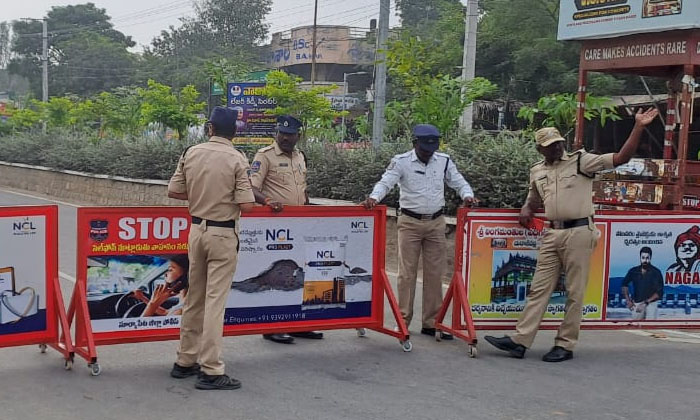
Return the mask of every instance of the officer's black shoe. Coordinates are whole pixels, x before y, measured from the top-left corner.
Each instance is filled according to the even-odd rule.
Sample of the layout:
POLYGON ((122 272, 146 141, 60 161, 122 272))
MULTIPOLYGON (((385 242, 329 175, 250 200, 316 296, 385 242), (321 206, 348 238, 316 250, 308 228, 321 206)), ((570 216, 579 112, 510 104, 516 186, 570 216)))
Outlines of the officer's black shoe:
MULTIPOLYGON (((421 330, 421 334, 428 335, 434 337, 436 333, 436 329, 434 328, 422 328, 421 330)), ((453 335, 450 334, 446 332, 440 331, 440 339, 443 340, 449 341, 454 339, 453 335)))
POLYGON ((498 349, 504 351, 508 352, 512 357, 520 359, 524 357, 526 350, 527 350, 525 346, 515 343, 510 337, 506 336, 499 338, 491 336, 485 336, 485 340, 491 344, 498 349))
POLYGON ((323 339, 325 335, 321 332, 309 331, 306 331, 302 332, 297 332, 288 334, 294 337, 298 338, 315 339, 323 339))
POLYGON ((263 337, 264 339, 272 341, 278 343, 287 344, 291 344, 294 342, 294 338, 289 335, 290 334, 281 333, 279 334, 264 334, 263 337))
POLYGON ((192 366, 186 367, 181 366, 176 363, 174 363, 173 367, 170 373, 171 377, 175 378, 182 379, 199 374, 201 370, 200 369, 200 365, 196 363, 192 366))
POLYGON ((546 362, 560 362, 568 360, 573 358, 573 351, 567 350, 560 346, 554 346, 551 350, 542 357, 542 360, 546 362))
POLYGON ((212 375, 202 374, 199 378, 195 385, 195 388, 203 390, 233 390, 237 389, 241 387, 241 382, 233 378, 231 378, 227 375, 212 375))

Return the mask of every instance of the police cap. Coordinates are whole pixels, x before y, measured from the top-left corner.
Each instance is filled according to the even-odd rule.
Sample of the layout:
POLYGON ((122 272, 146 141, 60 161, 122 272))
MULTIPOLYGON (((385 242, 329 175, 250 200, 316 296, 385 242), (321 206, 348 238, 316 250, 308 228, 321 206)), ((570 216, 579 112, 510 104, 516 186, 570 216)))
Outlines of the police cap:
POLYGON ((290 134, 297 134, 302 126, 301 121, 294 117, 290 115, 282 115, 277 118, 277 130, 280 132, 290 134))

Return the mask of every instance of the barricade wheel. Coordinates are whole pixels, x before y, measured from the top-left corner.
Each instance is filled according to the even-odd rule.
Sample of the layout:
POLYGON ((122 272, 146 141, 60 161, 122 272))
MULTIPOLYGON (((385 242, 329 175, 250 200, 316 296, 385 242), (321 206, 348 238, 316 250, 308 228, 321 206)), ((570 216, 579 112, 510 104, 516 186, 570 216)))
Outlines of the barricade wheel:
POLYGON ((40 353, 46 353, 47 349, 47 345, 45 344, 39 344, 40 353))
POLYGON ((411 352, 412 350, 412 343, 410 340, 406 340, 401 342, 402 348, 404 352, 411 352))
POLYGON ((357 331, 357 336, 361 338, 366 337, 367 333, 367 330, 364 328, 358 328, 357 331))
POLYGON ((88 367, 90 368, 90 372, 92 376, 99 376, 101 373, 101 368, 99 364, 100 363, 92 363, 94 364, 89 364, 88 367))
POLYGON ((65 360, 64 365, 64 369, 67 370, 72 370, 73 365, 73 361, 71 360, 65 360))
POLYGON ((472 358, 476 358, 478 353, 476 345, 469 345, 468 348, 468 357, 472 358))

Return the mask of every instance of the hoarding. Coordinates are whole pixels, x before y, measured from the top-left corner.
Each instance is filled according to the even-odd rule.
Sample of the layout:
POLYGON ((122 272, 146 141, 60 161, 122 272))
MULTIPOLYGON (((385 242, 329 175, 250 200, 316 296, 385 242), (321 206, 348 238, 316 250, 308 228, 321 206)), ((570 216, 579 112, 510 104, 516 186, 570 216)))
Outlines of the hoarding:
POLYGON ((276 108, 276 100, 261 95, 261 90, 265 85, 265 83, 258 83, 248 82, 246 83, 228 83, 227 107, 234 109, 238 112, 238 119, 236 123, 236 135, 233 140, 234 144, 241 145, 253 144, 262 146, 272 144, 274 141, 276 130, 276 117, 273 115, 268 115, 265 111, 276 108))
POLYGON ((606 38, 641 33, 666 31, 681 29, 700 28, 700 2, 693 0, 561 0, 558 31, 558 40, 566 40, 606 38))

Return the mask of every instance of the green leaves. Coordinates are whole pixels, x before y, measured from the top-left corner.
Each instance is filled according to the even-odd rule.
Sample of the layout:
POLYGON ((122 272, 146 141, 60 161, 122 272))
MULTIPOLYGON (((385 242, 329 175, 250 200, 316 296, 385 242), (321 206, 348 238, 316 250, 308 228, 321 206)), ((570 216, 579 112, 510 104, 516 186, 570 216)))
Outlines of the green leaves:
POLYGON ((301 77, 288 74, 283 71, 273 71, 268 73, 266 85, 261 94, 275 100, 277 105, 270 113, 274 115, 290 114, 298 118, 302 121, 306 135, 312 134, 306 131, 310 128, 328 127, 336 117, 342 116, 342 112, 338 112, 333 109, 329 100, 323 95, 331 93, 337 86, 329 86, 301 87, 301 77))
POLYGON ((143 102, 142 109, 142 115, 144 123, 159 123, 166 127, 170 127, 176 130, 182 140, 187 137, 187 127, 200 123, 201 121, 196 115, 197 112, 201 112, 207 105, 203 102, 196 102, 199 94, 195 88, 190 85, 186 86, 180 91, 179 96, 173 93, 171 87, 149 80, 147 89, 139 89, 138 93, 143 102))

